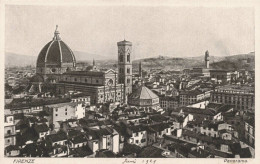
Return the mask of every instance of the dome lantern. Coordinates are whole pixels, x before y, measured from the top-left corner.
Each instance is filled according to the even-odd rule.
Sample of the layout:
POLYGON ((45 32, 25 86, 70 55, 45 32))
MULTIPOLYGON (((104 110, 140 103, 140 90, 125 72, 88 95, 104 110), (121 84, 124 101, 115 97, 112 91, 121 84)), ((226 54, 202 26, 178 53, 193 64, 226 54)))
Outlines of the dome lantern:
POLYGON ((54 36, 53 40, 61 40, 60 36, 58 35, 60 34, 58 30, 57 29, 58 29, 58 25, 56 25, 56 29, 55 28, 54 36))

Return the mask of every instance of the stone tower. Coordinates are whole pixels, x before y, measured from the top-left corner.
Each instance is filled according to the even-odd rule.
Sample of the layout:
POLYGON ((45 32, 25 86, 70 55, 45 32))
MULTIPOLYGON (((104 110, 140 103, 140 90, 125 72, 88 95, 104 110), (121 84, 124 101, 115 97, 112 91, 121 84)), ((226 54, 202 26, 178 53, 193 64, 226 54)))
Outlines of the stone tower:
POLYGON ((209 66, 209 54, 208 49, 205 53, 205 66, 208 70, 209 66))
POLYGON ((132 43, 128 41, 124 40, 117 43, 118 49, 118 80, 120 84, 124 84, 124 102, 127 102, 127 97, 131 92, 132 94, 132 61, 131 57, 132 49, 132 43))

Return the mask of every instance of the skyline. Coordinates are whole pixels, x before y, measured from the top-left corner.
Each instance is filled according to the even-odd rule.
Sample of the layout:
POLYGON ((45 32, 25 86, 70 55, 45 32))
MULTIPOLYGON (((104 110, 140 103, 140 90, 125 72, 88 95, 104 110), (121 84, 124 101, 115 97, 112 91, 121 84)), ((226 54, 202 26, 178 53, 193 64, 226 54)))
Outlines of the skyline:
POLYGON ((106 57, 117 58, 117 42, 125 39, 133 43, 133 59, 137 59, 157 56, 182 57, 200 56, 204 55, 205 51, 209 50, 210 56, 225 56, 241 54, 245 54, 254 51, 254 12, 253 8, 238 8, 180 7, 149 7, 103 6, 95 7, 91 6, 75 7, 25 6, 12 6, 10 5, 6 7, 5 44, 5 51, 24 55, 37 56, 44 45, 52 39, 57 24, 61 39, 74 51, 81 51, 106 57))

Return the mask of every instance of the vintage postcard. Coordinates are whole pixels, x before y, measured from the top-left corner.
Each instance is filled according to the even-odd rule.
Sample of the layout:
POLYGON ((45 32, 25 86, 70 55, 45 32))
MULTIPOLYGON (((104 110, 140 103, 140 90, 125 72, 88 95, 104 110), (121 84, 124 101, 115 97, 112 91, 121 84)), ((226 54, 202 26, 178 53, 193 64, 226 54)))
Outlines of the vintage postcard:
POLYGON ((122 1, 105 2, 101 1, 88 1, 84 2, 60 1, 50 3, 25 1, 6 1, 1 4, 2 13, 1 30, 3 44, 1 81, 3 90, 1 115, 3 119, 1 144, 2 154, 1 160, 5 163, 95 163, 148 164, 181 162, 214 163, 257 163, 257 112, 257 103, 256 90, 258 86, 256 73, 257 67, 257 33, 258 3, 242 1, 235 3, 199 3, 142 1, 138 2, 122 1))

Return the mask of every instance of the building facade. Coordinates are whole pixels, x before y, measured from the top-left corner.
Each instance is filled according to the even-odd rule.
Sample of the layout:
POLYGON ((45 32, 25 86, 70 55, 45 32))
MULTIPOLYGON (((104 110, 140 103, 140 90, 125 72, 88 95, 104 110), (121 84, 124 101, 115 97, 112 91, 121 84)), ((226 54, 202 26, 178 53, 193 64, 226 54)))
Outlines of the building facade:
POLYGON ((248 143, 252 146, 255 147, 255 130, 254 126, 255 128, 254 124, 255 126, 255 121, 254 119, 250 119, 250 120, 245 121, 245 138, 248 143))
POLYGON ((191 91, 184 91, 180 92, 180 105, 182 106, 186 106, 192 104, 194 104, 198 102, 207 99, 205 98, 210 98, 211 92, 210 90, 208 91, 203 92, 198 90, 193 90, 191 91))
POLYGON ((16 132, 14 120, 14 115, 5 115, 4 126, 4 133, 5 143, 5 147, 9 146, 10 145, 16 145, 16 132))
POLYGON ((237 110, 254 110, 255 98, 255 94, 254 87, 246 86, 228 85, 224 85, 226 86, 220 86, 215 88, 213 92, 211 93, 211 97, 210 101, 212 102, 221 103, 229 105, 234 105, 237 110))
POLYGON ((212 79, 216 79, 217 81, 221 81, 223 83, 230 83, 231 79, 231 72, 230 72, 226 70, 210 70, 210 78, 212 79))
POLYGON ((123 102, 124 100, 124 84, 118 84, 117 79, 116 72, 113 70, 109 70, 105 72, 79 71, 73 71, 64 73, 60 82, 56 84, 56 91, 58 94, 62 94, 66 93, 70 91, 79 91, 89 95, 91 100, 91 104, 110 102, 123 102))
POLYGON ((179 104, 179 101, 178 97, 172 97, 164 96, 160 96, 160 105, 163 109, 168 110, 172 110, 178 108, 179 104))

